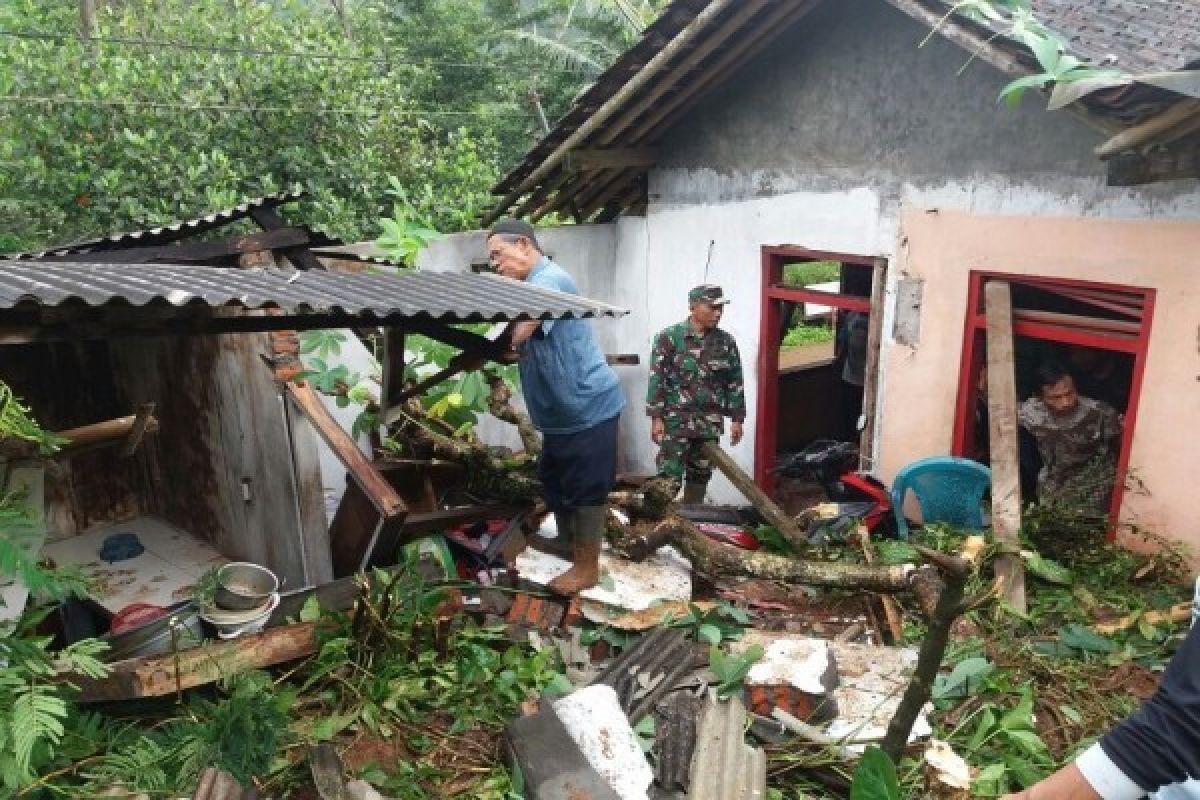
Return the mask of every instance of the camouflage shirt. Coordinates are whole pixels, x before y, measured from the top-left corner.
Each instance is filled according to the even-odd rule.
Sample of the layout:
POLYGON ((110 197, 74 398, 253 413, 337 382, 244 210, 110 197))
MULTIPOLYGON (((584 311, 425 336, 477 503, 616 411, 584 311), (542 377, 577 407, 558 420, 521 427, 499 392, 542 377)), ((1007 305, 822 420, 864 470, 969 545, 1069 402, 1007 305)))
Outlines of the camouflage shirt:
POLYGON ((1116 411, 1106 403, 1080 395, 1077 407, 1066 415, 1053 415, 1038 396, 1025 400, 1018 412, 1018 423, 1033 435, 1043 462, 1038 478, 1038 495, 1041 502, 1054 501, 1104 506, 1112 489, 1121 429, 1121 421, 1116 411))
POLYGON ((741 423, 746 418, 742 369, 738 348, 733 336, 718 328, 700 336, 686 320, 663 330, 656 336, 652 351, 647 400, 647 415, 664 419, 667 435, 679 438, 719 438, 723 430, 723 416, 741 423))

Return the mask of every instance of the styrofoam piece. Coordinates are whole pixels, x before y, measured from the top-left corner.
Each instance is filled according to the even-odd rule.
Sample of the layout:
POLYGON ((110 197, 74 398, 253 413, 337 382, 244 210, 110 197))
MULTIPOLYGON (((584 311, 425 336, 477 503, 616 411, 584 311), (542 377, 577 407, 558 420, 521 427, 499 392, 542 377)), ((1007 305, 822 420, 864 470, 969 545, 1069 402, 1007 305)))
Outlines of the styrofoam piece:
MULTIPOLYGON (((672 548, 664 547, 643 562, 632 562, 621 558, 606 550, 600 556, 601 584, 583 591, 580 595, 582 600, 631 611, 643 610, 660 601, 690 600, 692 592, 691 566, 689 561, 672 548)), ((527 548, 516 558, 515 567, 522 578, 543 587, 570 568, 570 562, 553 555, 531 548, 527 548)))
POLYGON ((597 684, 576 691, 553 703, 554 711, 592 768, 603 778, 622 800, 646 800, 654 775, 635 734, 619 704, 616 692, 609 685, 597 684))
POLYGON ((764 649, 764 656, 753 665, 745 678, 744 683, 750 686, 774 686, 789 685, 812 695, 823 695, 829 690, 823 680, 830 668, 830 650, 826 640, 796 636, 778 636, 752 630, 746 632, 742 639, 730 644, 731 652, 741 652, 755 644, 760 644, 764 649))

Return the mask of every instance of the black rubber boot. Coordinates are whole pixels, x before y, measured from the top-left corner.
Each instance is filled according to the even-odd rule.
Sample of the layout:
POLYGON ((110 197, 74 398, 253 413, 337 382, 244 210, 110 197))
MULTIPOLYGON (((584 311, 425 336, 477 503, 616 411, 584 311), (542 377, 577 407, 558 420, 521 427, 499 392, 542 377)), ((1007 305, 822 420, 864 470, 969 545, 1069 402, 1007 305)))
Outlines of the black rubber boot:
POLYGON ((558 535, 554 538, 546 538, 535 532, 527 535, 527 543, 536 549, 569 560, 573 559, 576 522, 576 512, 555 512, 554 514, 558 535))

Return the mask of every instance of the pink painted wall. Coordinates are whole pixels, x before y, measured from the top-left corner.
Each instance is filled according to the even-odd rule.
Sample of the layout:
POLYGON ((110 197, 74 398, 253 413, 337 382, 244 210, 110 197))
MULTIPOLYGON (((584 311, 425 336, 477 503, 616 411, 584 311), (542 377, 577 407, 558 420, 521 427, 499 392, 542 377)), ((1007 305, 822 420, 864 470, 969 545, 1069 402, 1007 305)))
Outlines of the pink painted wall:
POLYGON ((893 266, 896 275, 924 279, 919 342, 915 349, 885 340, 879 466, 882 479, 890 481, 902 466, 919 458, 950 453, 970 270, 982 270, 1087 280, 1155 288, 1157 297, 1129 467, 1145 485, 1145 493, 1126 492, 1122 508, 1122 520, 1190 544, 1195 558, 1200 558, 1200 515, 1197 511, 1200 477, 1200 222, 1134 221, 1093 218, 1013 217, 975 216, 958 212, 909 210, 902 215, 898 254, 893 266))

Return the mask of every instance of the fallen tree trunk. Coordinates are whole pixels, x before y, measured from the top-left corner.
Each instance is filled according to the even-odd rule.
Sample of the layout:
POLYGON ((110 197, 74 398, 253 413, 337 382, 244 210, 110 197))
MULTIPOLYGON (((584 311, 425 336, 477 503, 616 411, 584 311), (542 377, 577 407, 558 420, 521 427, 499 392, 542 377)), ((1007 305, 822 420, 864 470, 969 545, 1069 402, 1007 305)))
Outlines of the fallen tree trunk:
POLYGON ((775 555, 735 549, 712 541, 687 520, 673 514, 652 527, 622 531, 614 545, 619 552, 635 561, 643 560, 662 546, 672 545, 691 561, 694 570, 709 576, 746 576, 778 581, 834 588, 855 589, 887 593, 912 591, 914 580, 925 580, 930 572, 936 579, 936 570, 930 567, 918 569, 912 564, 873 567, 833 562, 804 561, 775 555))

